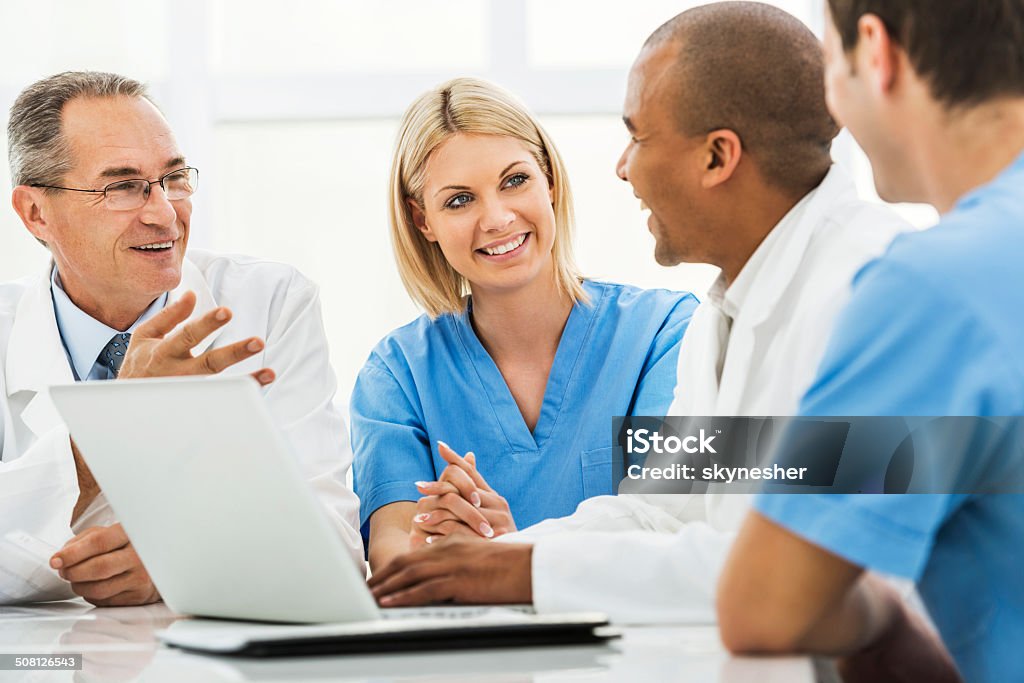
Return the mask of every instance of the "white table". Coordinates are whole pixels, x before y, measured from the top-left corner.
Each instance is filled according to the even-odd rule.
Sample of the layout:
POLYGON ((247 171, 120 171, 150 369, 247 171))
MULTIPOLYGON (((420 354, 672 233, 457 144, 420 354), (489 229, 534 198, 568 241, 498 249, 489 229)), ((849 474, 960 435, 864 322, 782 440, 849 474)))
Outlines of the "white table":
POLYGON ((153 634, 179 618, 161 603, 140 608, 94 608, 79 600, 28 607, 0 607, 0 653, 40 654, 79 653, 84 655, 82 671, 0 671, 0 681, 141 681, 201 683, 225 681, 399 681, 480 681, 553 683, 563 681, 577 683, 620 681, 631 683, 658 682, 715 682, 796 683, 815 680, 813 662, 807 658, 732 658, 722 649, 715 627, 633 627, 625 629, 623 638, 598 646, 501 649, 379 655, 267 659, 210 657, 191 654, 160 645, 153 634))

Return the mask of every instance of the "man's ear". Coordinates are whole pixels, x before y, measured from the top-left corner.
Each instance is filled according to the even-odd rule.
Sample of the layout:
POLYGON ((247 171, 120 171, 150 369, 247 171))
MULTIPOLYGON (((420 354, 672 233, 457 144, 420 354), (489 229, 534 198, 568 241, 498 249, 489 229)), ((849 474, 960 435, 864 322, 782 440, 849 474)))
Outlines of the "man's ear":
POLYGON ((47 203, 45 202, 43 189, 19 184, 12 192, 12 206, 28 230, 36 239, 44 244, 51 242, 51 227, 47 219, 47 203))
POLYGON ((901 64, 909 62, 898 43, 892 39, 884 23, 876 14, 864 14, 858 21, 858 40, 853 54, 854 67, 857 71, 868 76, 870 85, 881 94, 888 94, 895 87, 901 64))
POLYGON ((416 227, 424 236, 429 242, 437 242, 437 238, 431 229, 427 224, 425 214, 423 209, 413 198, 407 198, 407 202, 413 222, 416 227))
POLYGON ((705 166, 702 170, 702 185, 706 190, 716 187, 728 181, 733 175, 743 154, 742 145, 739 137, 734 131, 727 129, 714 130, 707 135, 705 141, 704 156, 705 166))

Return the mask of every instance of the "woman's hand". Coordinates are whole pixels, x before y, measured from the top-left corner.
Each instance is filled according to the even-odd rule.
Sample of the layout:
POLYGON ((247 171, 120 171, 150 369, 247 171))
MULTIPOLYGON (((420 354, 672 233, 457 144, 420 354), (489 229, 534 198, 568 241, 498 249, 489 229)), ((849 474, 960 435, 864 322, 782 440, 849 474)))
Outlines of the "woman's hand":
POLYGON ((443 442, 438 442, 440 455, 449 464, 436 482, 417 482, 417 488, 424 495, 418 502, 410 534, 410 544, 414 549, 439 537, 465 535, 487 539, 515 531, 516 527, 507 501, 490 487, 475 467, 475 456, 471 452, 462 458, 443 442))

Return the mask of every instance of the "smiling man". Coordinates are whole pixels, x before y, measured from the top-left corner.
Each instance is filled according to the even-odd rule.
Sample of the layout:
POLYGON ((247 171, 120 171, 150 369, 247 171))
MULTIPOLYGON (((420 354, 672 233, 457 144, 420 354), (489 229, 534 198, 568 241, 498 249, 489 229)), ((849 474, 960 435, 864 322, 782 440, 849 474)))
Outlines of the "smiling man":
MULTIPOLYGON (((263 385, 266 398, 355 561, 361 561, 361 543, 356 527, 358 502, 343 480, 351 459, 341 418, 331 407, 335 386, 321 320, 317 288, 289 266, 188 249, 192 195, 198 187, 199 171, 189 166, 168 125, 141 83, 111 73, 67 72, 37 82, 22 92, 11 109, 8 136, 14 208, 29 232, 49 250, 53 260, 41 276, 0 285, 0 531, 0 603, 60 598, 75 593, 98 605, 140 604, 160 597, 47 396, 48 386, 82 380, 236 372, 251 373, 263 385)), ((117 406, 103 406, 96 415, 117 430, 117 406)), ((140 469, 145 467, 145 453, 138 453, 140 469)))

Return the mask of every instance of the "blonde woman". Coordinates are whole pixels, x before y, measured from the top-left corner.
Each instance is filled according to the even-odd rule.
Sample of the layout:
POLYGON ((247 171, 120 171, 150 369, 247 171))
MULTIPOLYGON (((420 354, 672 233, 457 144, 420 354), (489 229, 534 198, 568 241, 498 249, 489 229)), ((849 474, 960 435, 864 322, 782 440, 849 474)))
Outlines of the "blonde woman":
POLYGON ((390 178, 390 228, 400 275, 409 294, 427 313, 388 335, 375 347, 358 377, 351 401, 355 480, 371 565, 379 568, 411 546, 443 535, 465 533, 490 538, 549 518, 570 515, 583 499, 613 492, 611 417, 634 414, 663 415, 672 400, 679 344, 697 301, 691 294, 585 280, 573 259, 573 207, 568 179, 559 154, 540 124, 515 97, 488 82, 463 78, 446 83, 414 100, 402 120, 390 178))

